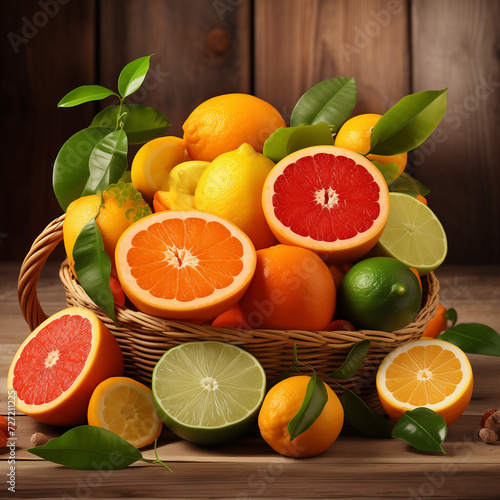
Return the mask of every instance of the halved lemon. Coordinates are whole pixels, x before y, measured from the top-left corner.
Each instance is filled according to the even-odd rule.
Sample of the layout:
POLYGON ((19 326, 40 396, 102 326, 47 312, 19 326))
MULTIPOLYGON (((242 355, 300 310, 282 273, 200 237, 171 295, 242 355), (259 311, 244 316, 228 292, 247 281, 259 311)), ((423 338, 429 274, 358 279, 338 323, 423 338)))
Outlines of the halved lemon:
POLYGON ((127 377, 111 377, 99 384, 93 392, 88 409, 88 421, 89 425, 100 427, 111 431, 125 439, 135 447, 140 448, 148 445, 157 439, 161 432, 163 424, 156 410, 151 389, 139 382, 127 377))
POLYGON ((470 402, 473 386, 473 375, 470 363, 465 353, 458 347, 448 342, 431 338, 422 338, 395 348, 381 363, 377 373, 376 382, 377 389, 381 404, 390 418, 396 421, 407 411, 420 407, 426 407, 443 416, 447 425, 451 425, 464 411, 470 402))

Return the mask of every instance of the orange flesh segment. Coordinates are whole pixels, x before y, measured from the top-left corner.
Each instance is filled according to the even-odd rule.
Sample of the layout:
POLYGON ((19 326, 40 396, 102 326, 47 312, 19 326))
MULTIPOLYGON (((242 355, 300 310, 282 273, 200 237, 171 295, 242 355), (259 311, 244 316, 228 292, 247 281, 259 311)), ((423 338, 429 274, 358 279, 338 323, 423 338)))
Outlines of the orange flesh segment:
POLYGON ((216 221, 207 221, 195 218, 182 219, 170 219, 161 223, 156 223, 137 233, 132 240, 132 247, 127 254, 127 261, 138 286, 156 298, 175 299, 184 303, 211 295, 216 290, 228 287, 242 270, 244 249, 240 241, 230 233, 228 229, 216 221))
POLYGON ((451 351, 443 349, 439 346, 430 345, 428 346, 416 346, 397 356, 387 370, 386 375, 386 387, 398 401, 416 406, 422 406, 439 403, 452 394, 462 379, 463 375, 460 362, 451 351))
POLYGON ((276 179, 272 201, 276 217, 284 225, 300 236, 309 237, 317 241, 327 241, 348 240, 370 229, 380 214, 380 189, 370 172, 350 158, 324 153, 320 153, 313 156, 302 158, 286 167, 281 175, 276 179), (304 177, 304 170, 311 173, 304 177))
POLYGON ((39 405, 51 402, 69 389, 83 370, 92 346, 92 327, 89 319, 76 315, 64 315, 50 323, 37 334, 24 348, 14 368, 13 387, 17 392, 17 397, 26 404, 39 405))

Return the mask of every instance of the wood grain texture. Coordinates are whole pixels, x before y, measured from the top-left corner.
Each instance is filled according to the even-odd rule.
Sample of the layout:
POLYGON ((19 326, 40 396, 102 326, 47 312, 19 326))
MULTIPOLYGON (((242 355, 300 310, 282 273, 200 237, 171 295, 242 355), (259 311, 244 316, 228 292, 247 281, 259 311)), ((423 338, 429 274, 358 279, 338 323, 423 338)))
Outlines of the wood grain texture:
MULTIPOLYGON (((2 134, 2 194, 0 198, 0 258, 21 259, 28 251, 34 239, 48 223, 62 213, 52 189, 52 166, 60 148, 71 135, 89 124, 94 111, 92 105, 69 109, 58 109, 57 104, 64 95, 77 86, 94 82, 94 21, 95 17, 94 0, 82 2, 42 2, 31 0, 22 2, 0 2, 3 41, 1 45, 2 73, 0 92, 2 99, 2 113, 0 119, 2 134)), ((57 251, 55 257, 63 255, 62 251, 57 251)))
POLYGON ((298 98, 313 85, 326 78, 339 77, 355 77, 358 89, 358 103, 353 114, 369 112, 383 113, 409 92, 409 42, 407 26, 407 5, 405 1, 367 0, 350 1, 346 0, 325 1, 279 0, 271 2, 264 0, 255 0, 255 94, 271 102, 288 119, 298 98))
POLYGON ((101 72, 103 85, 116 85, 119 72, 124 65, 135 58, 154 53, 151 63, 151 69, 144 85, 129 101, 154 107, 165 113, 172 124, 167 134, 182 136, 182 124, 194 108, 204 100, 219 94, 250 91, 250 0, 234 2, 200 2, 196 0, 149 0, 143 3, 132 0, 109 0, 101 3, 101 72))
POLYGON ((412 70, 414 91, 448 87, 447 95, 448 105, 446 115, 437 130, 411 157, 418 178, 432 190, 427 200, 443 224, 449 238, 449 253, 446 262, 450 264, 473 262, 488 264, 497 263, 500 253, 500 172, 498 168, 500 117, 498 110, 500 106, 500 31, 500 2, 493 0, 448 0, 440 1, 425 0, 412 3, 412 70))
MULTIPOLYGON (((28 452, 31 434, 43 431, 48 437, 57 437, 65 430, 38 423, 24 415, 16 415, 16 497, 23 498, 223 498, 325 498, 363 498, 406 499, 410 498, 471 499, 498 499, 498 465, 500 461, 500 444, 487 445, 478 440, 477 432, 481 416, 487 410, 497 406, 500 396, 500 389, 497 382, 498 358, 470 354, 475 380, 472 400, 464 414, 451 426, 444 447, 448 454, 418 452, 400 440, 371 440, 358 436, 346 427, 334 445, 322 455, 308 459, 298 460, 283 457, 273 452, 260 437, 256 428, 240 440, 222 447, 202 448, 180 440, 165 428, 159 440, 159 455, 174 471, 169 473, 161 467, 139 463, 120 471, 77 471, 43 461, 28 452)), ((482 322, 500 331, 500 266, 442 266, 437 272, 440 281, 442 302, 448 307, 456 307, 460 322, 482 322)), ((29 332, 16 303, 18 264, 0 262, 0 386, 5 388, 7 372, 14 353, 29 332)), ((59 263, 47 263, 38 286, 41 302, 48 314, 66 307, 61 285, 57 273, 59 263)), ((0 449, 0 470, 7 471, 8 449, 0 449)), ((0 414, 7 415, 7 393, 0 390, 0 414)), ((0 498, 12 496, 5 482, 0 488, 0 498)), ((143 450, 144 457, 153 459, 154 451, 150 447, 143 450)))

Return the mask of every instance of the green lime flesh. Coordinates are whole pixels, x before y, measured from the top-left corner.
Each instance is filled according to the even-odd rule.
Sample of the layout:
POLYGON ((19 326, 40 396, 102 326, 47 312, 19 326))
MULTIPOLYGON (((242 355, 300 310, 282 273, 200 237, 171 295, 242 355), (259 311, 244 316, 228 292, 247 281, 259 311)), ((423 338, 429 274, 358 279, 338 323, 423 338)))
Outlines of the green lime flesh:
POLYGON ((387 257, 372 257, 361 261, 351 267, 344 277, 338 289, 337 308, 337 316, 350 322, 358 329, 389 331, 398 330, 408 325, 415 317, 420 309, 421 299, 420 285, 416 276, 407 266, 395 259, 387 257))
POLYGON ((199 444, 212 445, 225 443, 234 439, 247 431, 255 422, 266 391, 266 376, 261 364, 254 356, 238 347, 220 342, 209 341, 205 342, 189 342, 172 348, 161 357, 154 369, 152 377, 152 390, 157 410, 165 425, 181 438, 199 444))
POLYGON ((412 196, 402 193, 390 192, 390 210, 388 220, 382 235, 369 255, 394 257, 409 267, 415 268, 422 276, 436 269, 445 259, 448 247, 446 234, 439 220, 429 207, 412 196))

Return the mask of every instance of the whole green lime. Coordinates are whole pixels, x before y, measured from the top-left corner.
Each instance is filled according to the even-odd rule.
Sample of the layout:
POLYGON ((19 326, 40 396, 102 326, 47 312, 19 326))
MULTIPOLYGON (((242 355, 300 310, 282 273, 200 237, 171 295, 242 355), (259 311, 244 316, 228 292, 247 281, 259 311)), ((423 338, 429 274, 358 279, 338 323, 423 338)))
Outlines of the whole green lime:
POLYGON ((419 281, 411 269, 396 259, 388 257, 373 257, 361 261, 352 266, 343 279, 338 289, 337 310, 337 316, 349 321, 358 329, 390 331, 401 329, 410 323, 418 313, 421 302, 421 293, 419 281))

